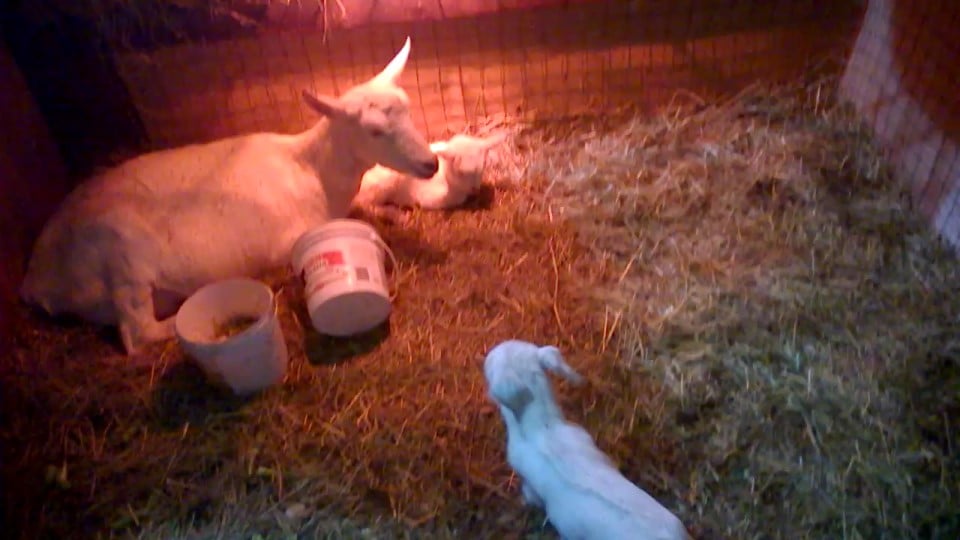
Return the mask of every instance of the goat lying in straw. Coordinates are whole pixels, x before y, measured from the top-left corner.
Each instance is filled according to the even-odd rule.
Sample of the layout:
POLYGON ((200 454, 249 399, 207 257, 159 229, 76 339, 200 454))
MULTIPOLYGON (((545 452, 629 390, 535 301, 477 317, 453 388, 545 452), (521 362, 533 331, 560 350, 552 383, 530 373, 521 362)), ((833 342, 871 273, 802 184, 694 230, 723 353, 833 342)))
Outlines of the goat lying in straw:
POLYGON ((507 430, 507 461, 522 479, 522 496, 527 503, 544 509, 550 521, 564 539, 596 540, 686 540, 690 538, 680 520, 650 496, 623 476, 582 427, 566 421, 554 398, 545 370, 555 372, 572 383, 579 384, 583 378, 566 363, 558 348, 550 346, 539 347, 527 342, 512 340, 497 344, 486 356, 484 368, 490 398, 498 405, 507 430))
POLYGON ((409 208, 418 207, 434 210, 454 208, 461 205, 478 190, 482 182, 487 150, 504 140, 506 135, 501 133, 484 138, 458 134, 446 141, 438 141, 430 144, 430 149, 439 157, 439 171, 427 182, 380 165, 375 166, 364 175, 358 195, 354 200, 354 206, 392 205, 409 208))
POLYGON ((315 125, 299 134, 258 133, 145 154, 96 176, 71 193, 43 230, 32 252, 20 297, 52 314, 70 313, 97 324, 117 325, 127 354, 134 354, 143 344, 173 336, 173 315, 182 300, 200 287, 215 280, 241 276, 253 277, 287 265, 293 242, 309 228, 347 215, 364 173, 377 163, 422 179, 432 178, 439 168, 438 160, 410 119, 408 96, 397 84, 410 52, 410 38, 381 73, 334 98, 303 92, 305 103, 322 117, 315 125))

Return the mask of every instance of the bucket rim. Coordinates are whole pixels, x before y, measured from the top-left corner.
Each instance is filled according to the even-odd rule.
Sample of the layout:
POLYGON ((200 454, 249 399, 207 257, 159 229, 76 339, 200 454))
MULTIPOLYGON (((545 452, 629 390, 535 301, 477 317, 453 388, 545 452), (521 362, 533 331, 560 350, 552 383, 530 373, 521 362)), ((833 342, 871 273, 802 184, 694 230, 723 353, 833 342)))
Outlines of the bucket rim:
POLYGON ((278 304, 275 293, 270 286, 262 281, 250 278, 241 277, 213 281, 199 288, 186 299, 175 316, 174 323, 174 329, 177 337, 193 346, 209 350, 218 348, 227 344, 232 344, 253 334, 255 330, 261 330, 270 320, 278 315, 278 304), (222 341, 212 341, 198 340, 187 337, 181 329, 182 314, 186 305, 188 310, 193 306, 193 302, 197 302, 203 293, 207 293, 214 288, 231 284, 238 284, 249 285, 267 294, 267 308, 257 315, 257 321, 238 333, 222 341))
POLYGON ((365 235, 357 238, 365 238, 375 243, 379 244, 383 242, 376 228, 372 225, 365 221, 351 218, 340 218, 330 220, 318 226, 309 229, 300 235, 291 248, 291 261, 296 272, 300 272, 298 261, 300 260, 308 244, 321 241, 334 236, 339 232, 350 232, 365 235))

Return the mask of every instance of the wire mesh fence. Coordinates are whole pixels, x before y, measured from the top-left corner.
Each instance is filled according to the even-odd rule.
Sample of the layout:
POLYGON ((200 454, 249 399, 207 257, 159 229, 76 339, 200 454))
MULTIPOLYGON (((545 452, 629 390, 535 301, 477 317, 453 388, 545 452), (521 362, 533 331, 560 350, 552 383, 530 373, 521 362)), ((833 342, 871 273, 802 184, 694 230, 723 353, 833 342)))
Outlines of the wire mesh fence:
POLYGON ((298 97, 304 87, 333 95, 377 72, 409 34, 413 42, 412 58, 402 82, 411 94, 415 123, 431 140, 444 137, 483 120, 600 112, 627 105, 649 109, 665 104, 682 92, 708 97, 735 91, 755 81, 797 77, 827 57, 846 67, 841 90, 859 109, 911 191, 921 213, 951 242, 960 246, 960 156, 955 143, 960 132, 960 99, 952 87, 960 44, 951 34, 960 18, 960 5, 951 1, 842 0, 632 0, 391 1, 185 0, 181 2, 108 0, 75 3, 49 0, 21 7, 21 17, 4 25, 11 36, 27 25, 19 56, 38 56, 32 87, 59 141, 69 165, 84 174, 113 157, 255 131, 297 132, 315 120, 298 97), (102 65, 89 59, 84 39, 102 56, 102 65))
MULTIPOLYGON (((627 104, 650 107, 668 102, 678 88, 704 94, 729 91, 761 77, 788 77, 800 73, 810 62, 847 44, 858 15, 851 3, 734 0, 693 2, 558 2, 533 8, 499 7, 487 13, 454 18, 374 23, 324 31, 286 29, 235 40, 166 47, 147 54, 117 52, 118 63, 154 148, 255 130, 296 131, 312 120, 298 99, 301 87, 334 94, 378 71, 409 34, 414 42, 411 63, 403 82, 410 89, 418 125, 431 139, 448 135, 481 118, 496 116, 565 115, 585 110, 596 111, 627 104)), ((345 1, 347 13, 357 7, 345 1)))

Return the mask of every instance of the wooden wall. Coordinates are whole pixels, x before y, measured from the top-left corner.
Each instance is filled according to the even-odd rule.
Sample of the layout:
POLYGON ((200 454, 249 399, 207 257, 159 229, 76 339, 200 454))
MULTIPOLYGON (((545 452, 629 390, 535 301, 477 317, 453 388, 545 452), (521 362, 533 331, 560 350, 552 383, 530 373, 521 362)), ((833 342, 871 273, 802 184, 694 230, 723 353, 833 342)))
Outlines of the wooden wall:
POLYGON ((910 187, 918 209, 930 223, 955 249, 960 250, 960 111, 960 92, 956 89, 960 74, 960 36, 956 33, 960 24, 960 3, 952 0, 870 0, 864 23, 842 81, 842 90, 872 126, 876 136, 899 175, 910 187))
POLYGON ((11 336, 14 308, 18 302, 17 293, 33 238, 67 190, 66 174, 56 146, 20 71, 9 53, 4 40, 0 39, 0 114, 0 126, 0 357, 4 356, 3 346, 11 336))

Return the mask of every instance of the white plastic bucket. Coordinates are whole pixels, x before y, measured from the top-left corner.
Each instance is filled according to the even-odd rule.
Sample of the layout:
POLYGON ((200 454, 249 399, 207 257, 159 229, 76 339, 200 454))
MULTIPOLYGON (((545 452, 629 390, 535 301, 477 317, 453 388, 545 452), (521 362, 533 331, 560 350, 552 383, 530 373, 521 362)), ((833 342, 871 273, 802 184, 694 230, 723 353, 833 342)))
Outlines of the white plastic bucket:
POLYGON ((279 382, 285 375, 288 362, 288 353, 277 315, 277 305, 273 291, 264 283, 253 279, 239 278, 211 283, 199 289, 184 302, 176 315, 175 326, 178 339, 185 352, 199 364, 212 383, 232 389, 236 395, 249 395, 279 382), (256 321, 240 332, 225 338, 217 335, 224 324, 235 317, 245 317, 256 321))
POLYGON ((291 260, 294 272, 301 277, 304 285, 304 294, 313 327, 322 334, 343 337, 362 333, 377 327, 389 317, 392 307, 384 264, 384 253, 394 256, 372 226, 363 221, 351 219, 335 219, 304 233, 293 246, 291 260))

